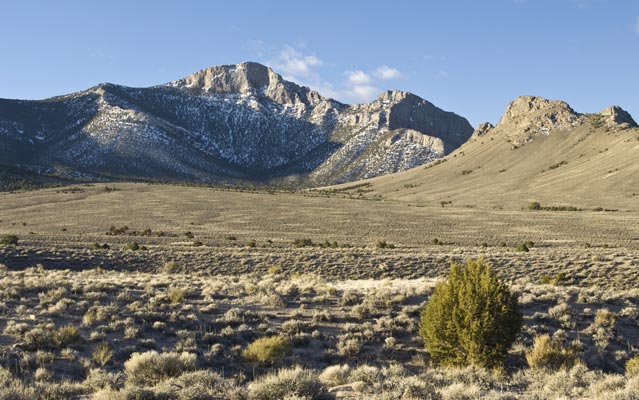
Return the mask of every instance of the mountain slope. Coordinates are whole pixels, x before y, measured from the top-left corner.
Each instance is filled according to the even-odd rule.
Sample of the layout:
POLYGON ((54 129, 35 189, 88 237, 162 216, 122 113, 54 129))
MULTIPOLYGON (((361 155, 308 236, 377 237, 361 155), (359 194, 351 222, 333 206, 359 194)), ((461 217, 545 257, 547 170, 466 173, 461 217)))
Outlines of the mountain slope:
POLYGON ((5 156, 0 163, 20 166, 34 171, 67 177, 95 179, 132 179, 183 180, 232 183, 254 181, 293 185, 312 185, 345 182, 404 170, 441 157, 465 142, 472 133, 472 128, 464 118, 441 110, 425 100, 406 92, 388 91, 371 103, 350 106, 323 97, 316 92, 287 81, 270 69, 256 62, 208 68, 167 84, 148 88, 133 88, 109 84, 102 84, 83 92, 41 101, 0 100, 0 150, 5 156))
MULTIPOLYGON (((639 129, 628 113, 616 106, 610 107, 597 114, 579 114, 565 103, 527 96, 518 98, 510 104, 496 128, 487 123, 479 126, 469 141, 444 159, 409 171, 377 178, 362 182, 371 196, 381 195, 385 199, 404 201, 416 204, 450 202, 456 206, 526 208, 530 202, 537 201, 544 206, 572 206, 580 208, 610 208, 639 209, 639 129)), ((336 186, 343 191, 345 186, 336 186)))

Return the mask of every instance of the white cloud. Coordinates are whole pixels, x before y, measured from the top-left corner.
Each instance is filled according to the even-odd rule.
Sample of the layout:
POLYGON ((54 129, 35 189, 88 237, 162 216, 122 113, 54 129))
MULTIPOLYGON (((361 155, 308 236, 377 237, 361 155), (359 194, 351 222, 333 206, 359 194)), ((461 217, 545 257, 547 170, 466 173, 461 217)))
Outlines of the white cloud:
POLYGON ((248 45, 260 56, 270 54, 270 59, 264 63, 270 66, 285 79, 312 88, 323 96, 347 102, 365 102, 373 100, 381 91, 382 81, 397 79, 403 76, 398 69, 383 65, 371 70, 355 69, 346 70, 343 74, 343 79, 339 82, 331 82, 324 80, 321 73, 324 62, 303 44, 288 45, 280 48, 270 47, 261 41, 253 41, 248 45))
POLYGON ((291 46, 287 46, 279 52, 276 62, 273 63, 275 68, 281 71, 285 74, 295 77, 308 77, 313 74, 312 69, 315 67, 319 67, 323 65, 323 61, 313 54, 304 54, 291 46))
POLYGON ((372 100, 380 91, 377 87, 370 85, 355 85, 345 90, 345 95, 350 99, 362 102, 366 102, 372 100))
POLYGON ((375 74, 379 79, 387 80, 392 79, 397 79, 402 77, 402 75, 399 70, 389 67, 385 65, 382 65, 376 69, 375 74))
POLYGON ((352 85, 364 85, 369 84, 372 80, 370 75, 360 70, 354 70, 352 71, 346 71, 345 74, 347 78, 348 83, 352 85))

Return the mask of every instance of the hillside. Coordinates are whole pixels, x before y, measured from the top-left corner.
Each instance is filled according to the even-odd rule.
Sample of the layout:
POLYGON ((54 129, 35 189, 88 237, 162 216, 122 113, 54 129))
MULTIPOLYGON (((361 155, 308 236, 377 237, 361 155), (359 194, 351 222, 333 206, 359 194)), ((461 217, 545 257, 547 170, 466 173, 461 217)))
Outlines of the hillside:
POLYGON ((40 101, 0 100, 0 150, 3 154, 1 164, 20 167, 38 173, 67 178, 93 180, 129 180, 133 179, 222 183, 265 183, 291 186, 341 183, 405 170, 445 156, 464 143, 472 133, 472 128, 464 118, 438 108, 429 102, 407 92, 395 91, 383 92, 374 102, 351 106, 323 97, 317 92, 285 80, 271 69, 255 62, 208 68, 167 84, 146 88, 134 88, 111 84, 101 84, 85 91, 40 101))
MULTIPOLYGON (((521 97, 510 103, 497 126, 481 124, 467 143, 442 160, 404 172, 358 183, 359 190, 367 196, 419 204, 449 202, 456 206, 495 208, 526 208, 535 200, 545 207, 557 207, 638 209, 639 202, 639 130, 629 114, 618 107, 610 107, 597 114, 579 114, 566 103, 533 97, 521 97)), ((343 192, 355 192, 345 185, 334 189, 343 192)))

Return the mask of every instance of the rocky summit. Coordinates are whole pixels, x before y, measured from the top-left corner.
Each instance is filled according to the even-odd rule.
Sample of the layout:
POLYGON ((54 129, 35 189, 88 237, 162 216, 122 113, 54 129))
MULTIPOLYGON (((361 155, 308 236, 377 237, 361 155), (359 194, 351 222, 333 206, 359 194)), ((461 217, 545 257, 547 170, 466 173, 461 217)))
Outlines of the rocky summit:
POLYGON ((0 151, 4 154, 0 163, 35 173, 68 178, 116 180, 130 179, 232 183, 260 182, 292 186, 304 186, 339 183, 401 171, 435 160, 456 149, 470 137, 473 131, 467 120, 453 113, 444 111, 416 95, 399 91, 386 91, 369 104, 347 105, 324 97, 315 91, 285 80, 271 69, 257 63, 247 63, 211 67, 170 83, 146 88, 134 88, 111 84, 101 84, 85 91, 40 101, 0 100, 0 151))
POLYGON ((597 128, 604 126, 609 130, 627 129, 637 127, 636 123, 632 118, 630 114, 618 106, 611 106, 598 113, 590 114, 584 114, 574 111, 566 102, 557 100, 550 100, 534 96, 521 96, 509 103, 498 124, 494 126, 488 122, 479 125, 471 137, 475 139, 489 134, 502 136, 514 145, 518 146, 534 140, 539 135, 549 135, 554 131, 560 131, 567 132, 584 125, 591 125, 597 128))

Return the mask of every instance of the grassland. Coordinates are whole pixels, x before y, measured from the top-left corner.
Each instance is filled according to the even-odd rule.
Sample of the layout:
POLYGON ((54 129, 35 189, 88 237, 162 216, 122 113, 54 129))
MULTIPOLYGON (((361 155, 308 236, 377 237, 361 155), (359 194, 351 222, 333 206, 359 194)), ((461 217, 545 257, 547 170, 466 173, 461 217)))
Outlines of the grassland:
POLYGON ((636 355, 639 309, 636 269, 639 265, 639 212, 628 204, 598 204, 618 211, 548 211, 528 209, 528 199, 513 203, 459 201, 443 205, 433 197, 410 201, 368 191, 368 185, 345 189, 291 193, 246 192, 175 186, 119 183, 87 185, 0 194, 0 235, 16 234, 19 244, 0 248, 0 381, 4 398, 84 398, 107 399, 144 398, 354 398, 400 399, 521 398, 637 398, 639 378, 625 371, 626 362, 636 355), (518 294, 526 323, 501 372, 433 366, 416 331, 419 313, 438 279, 445 277, 450 261, 484 257, 518 294), (560 370, 541 370, 528 367, 526 357, 536 335, 548 333, 575 351, 580 363, 560 370), (243 355, 253 341, 274 336, 285 338, 291 347, 281 356, 261 363, 243 355), (527 242, 530 251, 517 251, 516 246, 527 242), (178 368, 161 369, 167 359, 178 368), (286 396, 275 389, 288 386, 286 396))

